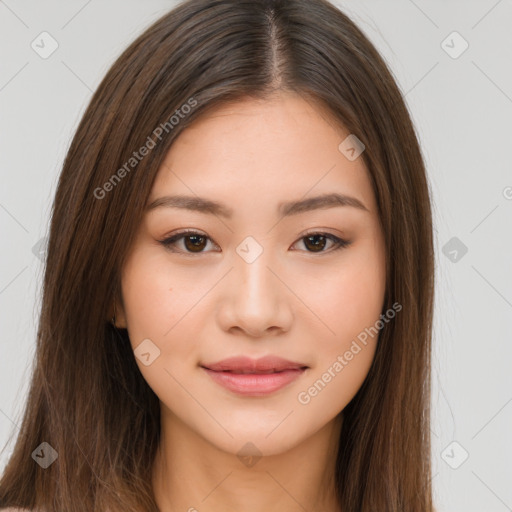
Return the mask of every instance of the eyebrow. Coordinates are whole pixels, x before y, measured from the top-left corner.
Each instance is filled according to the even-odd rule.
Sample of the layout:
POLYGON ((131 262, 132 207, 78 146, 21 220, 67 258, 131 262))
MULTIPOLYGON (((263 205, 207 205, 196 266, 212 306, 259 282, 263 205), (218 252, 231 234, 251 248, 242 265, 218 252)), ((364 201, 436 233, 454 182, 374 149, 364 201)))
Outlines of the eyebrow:
MULTIPOLYGON (((345 206, 356 208, 370 213, 368 209, 358 198, 338 193, 329 193, 305 199, 279 203, 276 211, 284 217, 294 215, 310 211, 345 206)), ((207 214, 211 214, 231 219, 233 215, 233 210, 221 203, 196 196, 175 195, 173 196, 164 196, 156 199, 146 206, 146 211, 150 211, 160 207, 179 208, 207 214)))

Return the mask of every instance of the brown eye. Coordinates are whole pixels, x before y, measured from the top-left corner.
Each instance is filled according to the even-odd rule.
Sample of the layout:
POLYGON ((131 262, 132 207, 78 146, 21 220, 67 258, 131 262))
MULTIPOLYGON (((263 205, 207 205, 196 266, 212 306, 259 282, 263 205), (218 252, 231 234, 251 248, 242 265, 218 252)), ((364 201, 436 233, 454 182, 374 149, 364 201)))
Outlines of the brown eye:
POLYGON ((317 234, 315 235, 311 235, 304 238, 306 247, 314 252, 321 252, 326 245, 328 239, 323 235, 317 234))
POLYGON ((178 233, 164 240, 160 241, 160 243, 173 252, 196 253, 209 252, 204 250, 208 244, 210 238, 203 234, 192 231, 187 231, 185 232, 178 233), (183 240, 182 247, 175 248, 182 239, 183 240))
POLYGON ((185 244, 186 249, 192 252, 201 252, 206 245, 206 241, 207 237, 200 235, 190 235, 183 237, 185 244))
POLYGON ((333 251, 348 246, 351 242, 347 241, 328 233, 311 233, 301 238, 300 241, 305 241, 303 242, 308 252, 314 252, 319 253, 326 252, 330 252, 329 249, 324 250, 327 245, 329 241, 332 242, 333 251))

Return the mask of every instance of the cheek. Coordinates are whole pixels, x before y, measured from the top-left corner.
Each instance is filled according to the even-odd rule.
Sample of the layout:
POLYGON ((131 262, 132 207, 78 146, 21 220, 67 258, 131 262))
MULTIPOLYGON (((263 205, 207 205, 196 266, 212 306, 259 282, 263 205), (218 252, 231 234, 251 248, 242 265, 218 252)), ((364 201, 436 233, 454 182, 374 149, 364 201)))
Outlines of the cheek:
POLYGON ((322 310, 322 318, 330 330, 324 329, 325 335, 316 337, 316 343, 318 356, 314 367, 297 396, 297 401, 304 410, 304 414, 316 416, 324 421, 328 421, 345 408, 360 388, 367 376, 375 355, 379 331, 375 329, 375 325, 381 314, 384 289, 372 279, 371 273, 359 275, 355 273, 341 276, 325 296, 325 306, 322 310))
POLYGON ((190 332, 187 315, 192 305, 197 302, 193 295, 196 291, 190 285, 190 276, 182 276, 178 273, 170 271, 171 267, 165 256, 140 248, 131 257, 124 267, 122 279, 122 293, 128 333, 131 345, 135 352, 135 360, 144 379, 156 394, 169 405, 178 404, 183 392, 179 383, 186 379, 186 373, 182 370, 195 364, 196 346, 190 332), (145 353, 151 354, 145 359, 141 355, 145 353))
POLYGON ((325 326, 322 330, 324 334, 317 337, 318 356, 316 365, 307 381, 307 386, 298 397, 298 402, 304 406, 311 403, 318 412, 322 410, 329 416, 342 410, 351 400, 366 378, 374 357, 379 331, 375 326, 381 315, 385 291, 385 269, 382 248, 377 239, 370 237, 362 241, 340 260, 340 265, 335 269, 314 288, 318 292, 311 298, 311 309, 316 309, 325 326))
POLYGON ((131 342, 134 348, 144 339, 148 338, 153 340, 159 347, 162 353, 171 349, 169 345, 175 338, 180 329, 187 311, 194 302, 194 287, 181 281, 186 279, 175 272, 171 272, 171 268, 164 255, 154 254, 155 251, 141 249, 133 254, 125 266, 122 278, 122 291, 128 331, 131 342), (179 289, 179 298, 177 294, 179 289))
POLYGON ((323 338, 327 345, 326 350, 329 346, 340 349, 366 328, 374 324, 378 320, 382 310, 385 291, 385 268, 380 248, 373 239, 369 238, 365 240, 359 240, 357 247, 349 248, 338 264, 330 268, 328 273, 324 272, 310 277, 306 280, 308 290, 302 291, 308 299, 308 304, 318 315, 325 327, 323 338))
POLYGON ((123 298, 129 331, 133 331, 148 336, 150 332, 154 335, 165 330, 165 317, 160 313, 171 299, 170 283, 157 266, 148 264, 141 258, 135 258, 132 265, 128 268, 123 280, 123 298))

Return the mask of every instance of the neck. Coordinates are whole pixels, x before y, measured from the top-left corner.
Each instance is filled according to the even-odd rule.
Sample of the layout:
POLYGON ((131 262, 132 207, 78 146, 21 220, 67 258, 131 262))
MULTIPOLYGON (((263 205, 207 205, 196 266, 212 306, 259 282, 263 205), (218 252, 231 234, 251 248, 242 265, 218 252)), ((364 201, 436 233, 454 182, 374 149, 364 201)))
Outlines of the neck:
POLYGON ((282 453, 247 459, 221 450, 191 430, 162 405, 161 441, 153 466, 153 487, 156 501, 161 512, 174 512, 181 511, 200 512, 213 510, 255 512, 303 512, 307 510, 320 510, 328 512, 340 512, 335 487, 335 463, 342 421, 341 414, 303 442, 282 453))

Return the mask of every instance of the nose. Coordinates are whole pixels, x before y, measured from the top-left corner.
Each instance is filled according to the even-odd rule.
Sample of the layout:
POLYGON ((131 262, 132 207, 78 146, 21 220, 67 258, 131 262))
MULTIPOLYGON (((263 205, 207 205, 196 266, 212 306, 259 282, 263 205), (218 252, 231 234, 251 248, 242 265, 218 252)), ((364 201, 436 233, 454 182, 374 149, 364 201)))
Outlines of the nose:
POLYGON ((289 330, 293 319, 293 315, 291 302, 293 295, 284 283, 286 279, 275 263, 267 255, 267 250, 263 252, 255 261, 249 262, 235 254, 233 259, 234 267, 224 281, 223 293, 218 311, 218 320, 224 330, 232 332, 241 331, 248 336, 257 338, 270 335, 275 335, 289 330))

